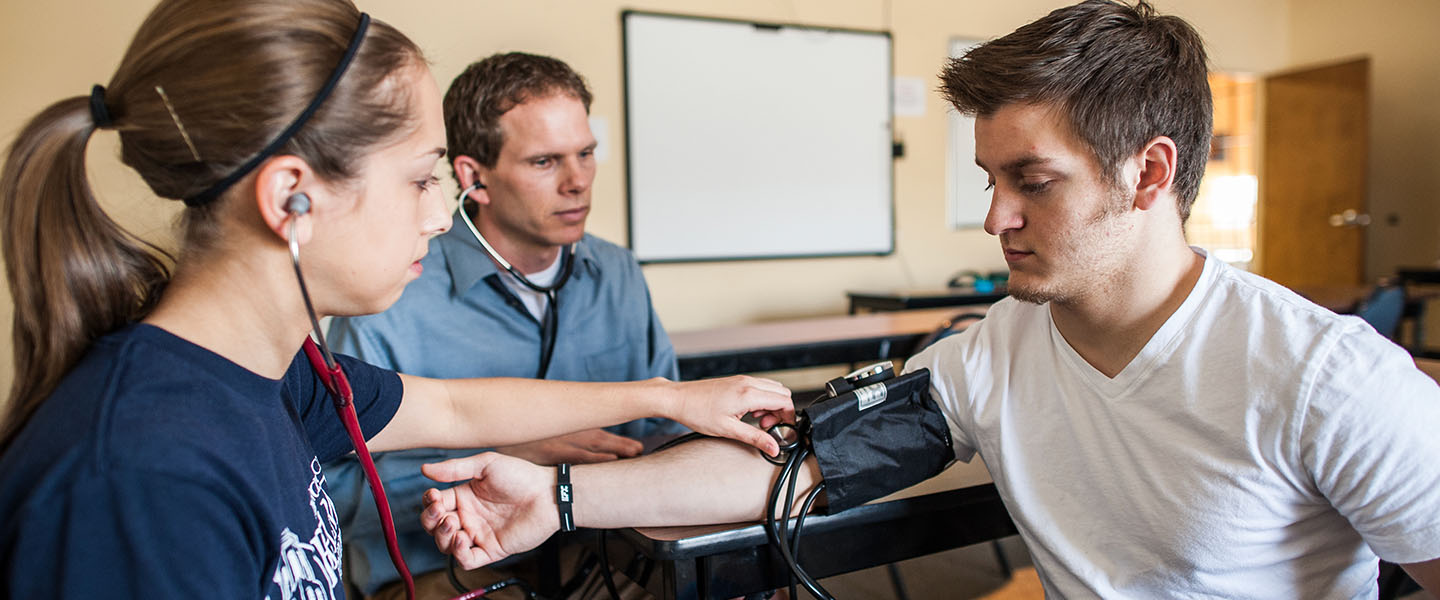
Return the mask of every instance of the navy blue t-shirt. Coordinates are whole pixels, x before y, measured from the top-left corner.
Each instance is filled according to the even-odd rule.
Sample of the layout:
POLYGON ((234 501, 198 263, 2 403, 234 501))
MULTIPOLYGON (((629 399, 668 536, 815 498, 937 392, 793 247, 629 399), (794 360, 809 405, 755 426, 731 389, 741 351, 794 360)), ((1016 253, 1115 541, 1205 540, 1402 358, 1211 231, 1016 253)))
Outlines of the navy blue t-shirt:
MULTIPOLYGON (((0 563, 4 584, 0 596, 12 598, 342 598, 340 533, 320 465, 352 450, 329 397, 300 352, 281 381, 268 379, 158 328, 141 323, 101 338, 37 411, 0 459, 0 563)), ((338 356, 353 384, 361 427, 368 439, 387 424, 398 408, 403 390, 397 374, 338 356)))

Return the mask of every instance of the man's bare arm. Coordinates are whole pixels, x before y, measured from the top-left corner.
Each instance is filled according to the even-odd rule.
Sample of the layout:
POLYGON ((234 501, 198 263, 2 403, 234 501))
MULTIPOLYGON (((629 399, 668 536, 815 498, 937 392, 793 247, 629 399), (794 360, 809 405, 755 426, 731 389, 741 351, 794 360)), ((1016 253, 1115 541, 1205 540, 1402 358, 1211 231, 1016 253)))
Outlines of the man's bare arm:
POLYGON ((1419 563, 1401 564, 1402 568, 1433 597, 1440 597, 1440 557, 1429 561, 1419 563))
MULTIPOLYGON (((763 520, 765 503, 780 468, 762 459, 754 449, 725 440, 702 440, 642 458, 574 467, 572 473, 574 492, 573 514, 577 526, 597 528, 686 525, 763 520)), ((424 474, 439 481, 470 481, 448 490, 427 490, 425 497, 427 507, 421 516, 423 526, 434 535, 441 550, 456 557, 464 568, 473 568, 537 546, 560 528, 555 493, 555 470, 493 453, 424 466, 424 474)), ((796 505, 820 479, 819 468, 812 457, 799 469, 796 505)))

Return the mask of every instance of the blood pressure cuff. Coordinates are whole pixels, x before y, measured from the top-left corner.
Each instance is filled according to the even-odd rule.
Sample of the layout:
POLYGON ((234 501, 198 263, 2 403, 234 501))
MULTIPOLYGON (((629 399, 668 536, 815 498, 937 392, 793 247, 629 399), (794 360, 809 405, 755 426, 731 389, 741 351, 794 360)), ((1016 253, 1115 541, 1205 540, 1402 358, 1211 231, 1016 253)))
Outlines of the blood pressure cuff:
POLYGON ((948 424, 930 393, 930 373, 928 369, 919 370, 859 388, 830 399, 822 400, 801 412, 808 418, 810 441, 826 486, 827 513, 836 513, 910 486, 940 473, 956 459, 948 424))

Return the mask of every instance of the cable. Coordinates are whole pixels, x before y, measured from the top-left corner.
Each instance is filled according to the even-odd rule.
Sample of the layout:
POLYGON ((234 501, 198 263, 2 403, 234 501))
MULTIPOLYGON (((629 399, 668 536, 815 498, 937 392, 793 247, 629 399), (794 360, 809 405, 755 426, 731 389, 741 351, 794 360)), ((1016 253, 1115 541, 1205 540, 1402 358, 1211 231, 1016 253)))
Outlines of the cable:
POLYGON ((518 587, 527 599, 532 600, 536 600, 537 597, 533 590, 523 581, 517 578, 509 578, 466 593, 451 600, 472 600, 506 588, 512 586, 518 587))
POLYGON ((793 536, 791 539, 792 547, 791 553, 793 558, 798 562, 799 556, 799 542, 804 522, 820 492, 824 490, 826 486, 825 482, 821 482, 809 493, 803 505, 800 513, 796 518, 793 536))
POLYGON ((531 587, 521 579, 513 577, 493 583, 481 588, 472 590, 460 581, 456 570, 457 562, 453 554, 448 561, 447 576, 454 589, 462 594, 450 600, 469 600, 482 597, 505 588, 512 586, 518 587, 527 599, 536 600, 537 596, 531 587))
MULTIPOLYGON (((798 569, 800 540, 803 525, 813 505, 819 494, 826 487, 823 481, 808 494, 800 513, 795 519, 793 536, 790 538, 792 567, 798 569)), ((792 581, 789 591, 791 598, 796 598, 795 586, 792 581)))
POLYGON ((768 500, 765 525, 774 546, 780 553, 790 571, 800 582, 812 596, 821 600, 834 600, 833 596, 801 567, 795 560, 786 533, 790 510, 793 505, 793 482, 786 482, 790 477, 798 477, 797 468, 812 452, 807 444, 791 454, 774 485, 768 500), (775 516, 780 494, 783 488, 791 489, 790 500, 785 507, 785 512, 779 524, 775 516))
MULTIPOLYGON (((788 455, 801 446, 801 437, 796 426, 782 422, 771 426, 767 431, 777 442, 779 452, 775 458, 760 452, 761 456, 774 465, 783 466, 788 455), (794 439, 789 439, 781 432, 789 429, 794 439)), ((651 454, 672 448, 679 445, 702 439, 715 437, 693 432, 672 439, 658 446, 650 451, 651 454)))
POLYGON ((637 583, 642 587, 648 587, 649 583, 654 572, 656 562, 648 558, 642 556, 643 564, 640 573, 636 579, 637 583))
POLYGON ((617 587, 614 581, 610 566, 606 541, 606 530, 600 530, 598 540, 598 546, 599 566, 604 584, 612 599, 613 600, 621 600, 617 587))
POLYGON ((586 586, 590 575, 598 565, 598 559, 595 554, 587 552, 576 573, 567 583, 562 586, 560 590, 554 597, 559 598, 584 597, 586 596, 576 596, 576 592, 586 586))
POLYGON ((448 557, 447 573, 447 577, 455 591, 463 593, 471 591, 469 587, 465 585, 459 580, 456 568, 458 563, 454 555, 448 557))
MULTIPOLYGON (((799 539, 805 519, 825 485, 822 481, 806 495, 801 513, 796 519, 793 539, 787 534, 790 511, 794 504, 799 478, 798 469, 812 453, 807 434, 808 424, 803 421, 794 425, 781 423, 771 427, 767 432, 778 441, 780 451, 778 456, 772 457, 761 453, 762 457, 782 468, 767 500, 764 526, 768 536, 788 567, 787 584, 792 599, 797 597, 796 578, 815 599, 834 600, 833 596, 798 564, 799 539), (786 492, 782 521, 777 524, 776 515, 782 489, 786 492), (788 428, 790 435, 783 435, 788 428)), ((619 597, 610 574, 602 531, 600 554, 602 576, 613 600, 619 597)), ((708 437, 702 434, 690 433, 671 440, 655 448, 652 452, 658 452, 688 442, 708 437)))
MULTIPOLYGON (((765 525, 765 530, 773 545, 777 547, 783 547, 783 541, 775 523, 775 513, 778 503, 778 498, 784 482, 790 471, 791 463, 787 462, 772 488, 766 504, 765 525)), ((792 575, 787 572, 787 586, 791 588, 791 598, 795 599, 792 575)), ((786 515, 788 519, 788 510, 786 515)))
MULTIPOLYGON (((791 470, 784 503, 782 510, 785 510, 784 517, 780 524, 780 542, 783 546, 786 542, 789 513, 793 510, 795 494, 799 478, 798 468, 809 454, 809 447, 805 446, 796 454, 792 454, 791 459, 795 459, 793 464, 797 467, 791 470)), ((792 550, 786 561, 792 570, 799 569, 797 560, 792 550)), ((794 580, 790 580, 790 598, 796 598, 794 580)), ((791 542, 793 547, 798 547, 798 538, 791 542)))
POLYGON ((692 432, 677 437, 663 443, 652 450, 651 453, 659 452, 682 444, 711 437, 700 433, 692 432))

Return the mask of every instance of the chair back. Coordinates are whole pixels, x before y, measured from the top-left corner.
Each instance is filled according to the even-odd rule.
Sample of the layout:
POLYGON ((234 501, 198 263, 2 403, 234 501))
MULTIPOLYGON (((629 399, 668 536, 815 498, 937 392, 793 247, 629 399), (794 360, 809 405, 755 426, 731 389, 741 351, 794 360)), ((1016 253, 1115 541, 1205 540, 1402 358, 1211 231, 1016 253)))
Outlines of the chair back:
POLYGON ((1389 339, 1396 341, 1405 303, 1405 292, 1403 287, 1382 285, 1375 288, 1370 295, 1358 309, 1355 314, 1373 326, 1377 332, 1389 339))
POLYGON ((945 321, 936 329, 919 340, 910 354, 912 356, 927 348, 940 340, 963 331, 974 322, 985 318, 985 313, 963 312, 951 317, 945 321))

